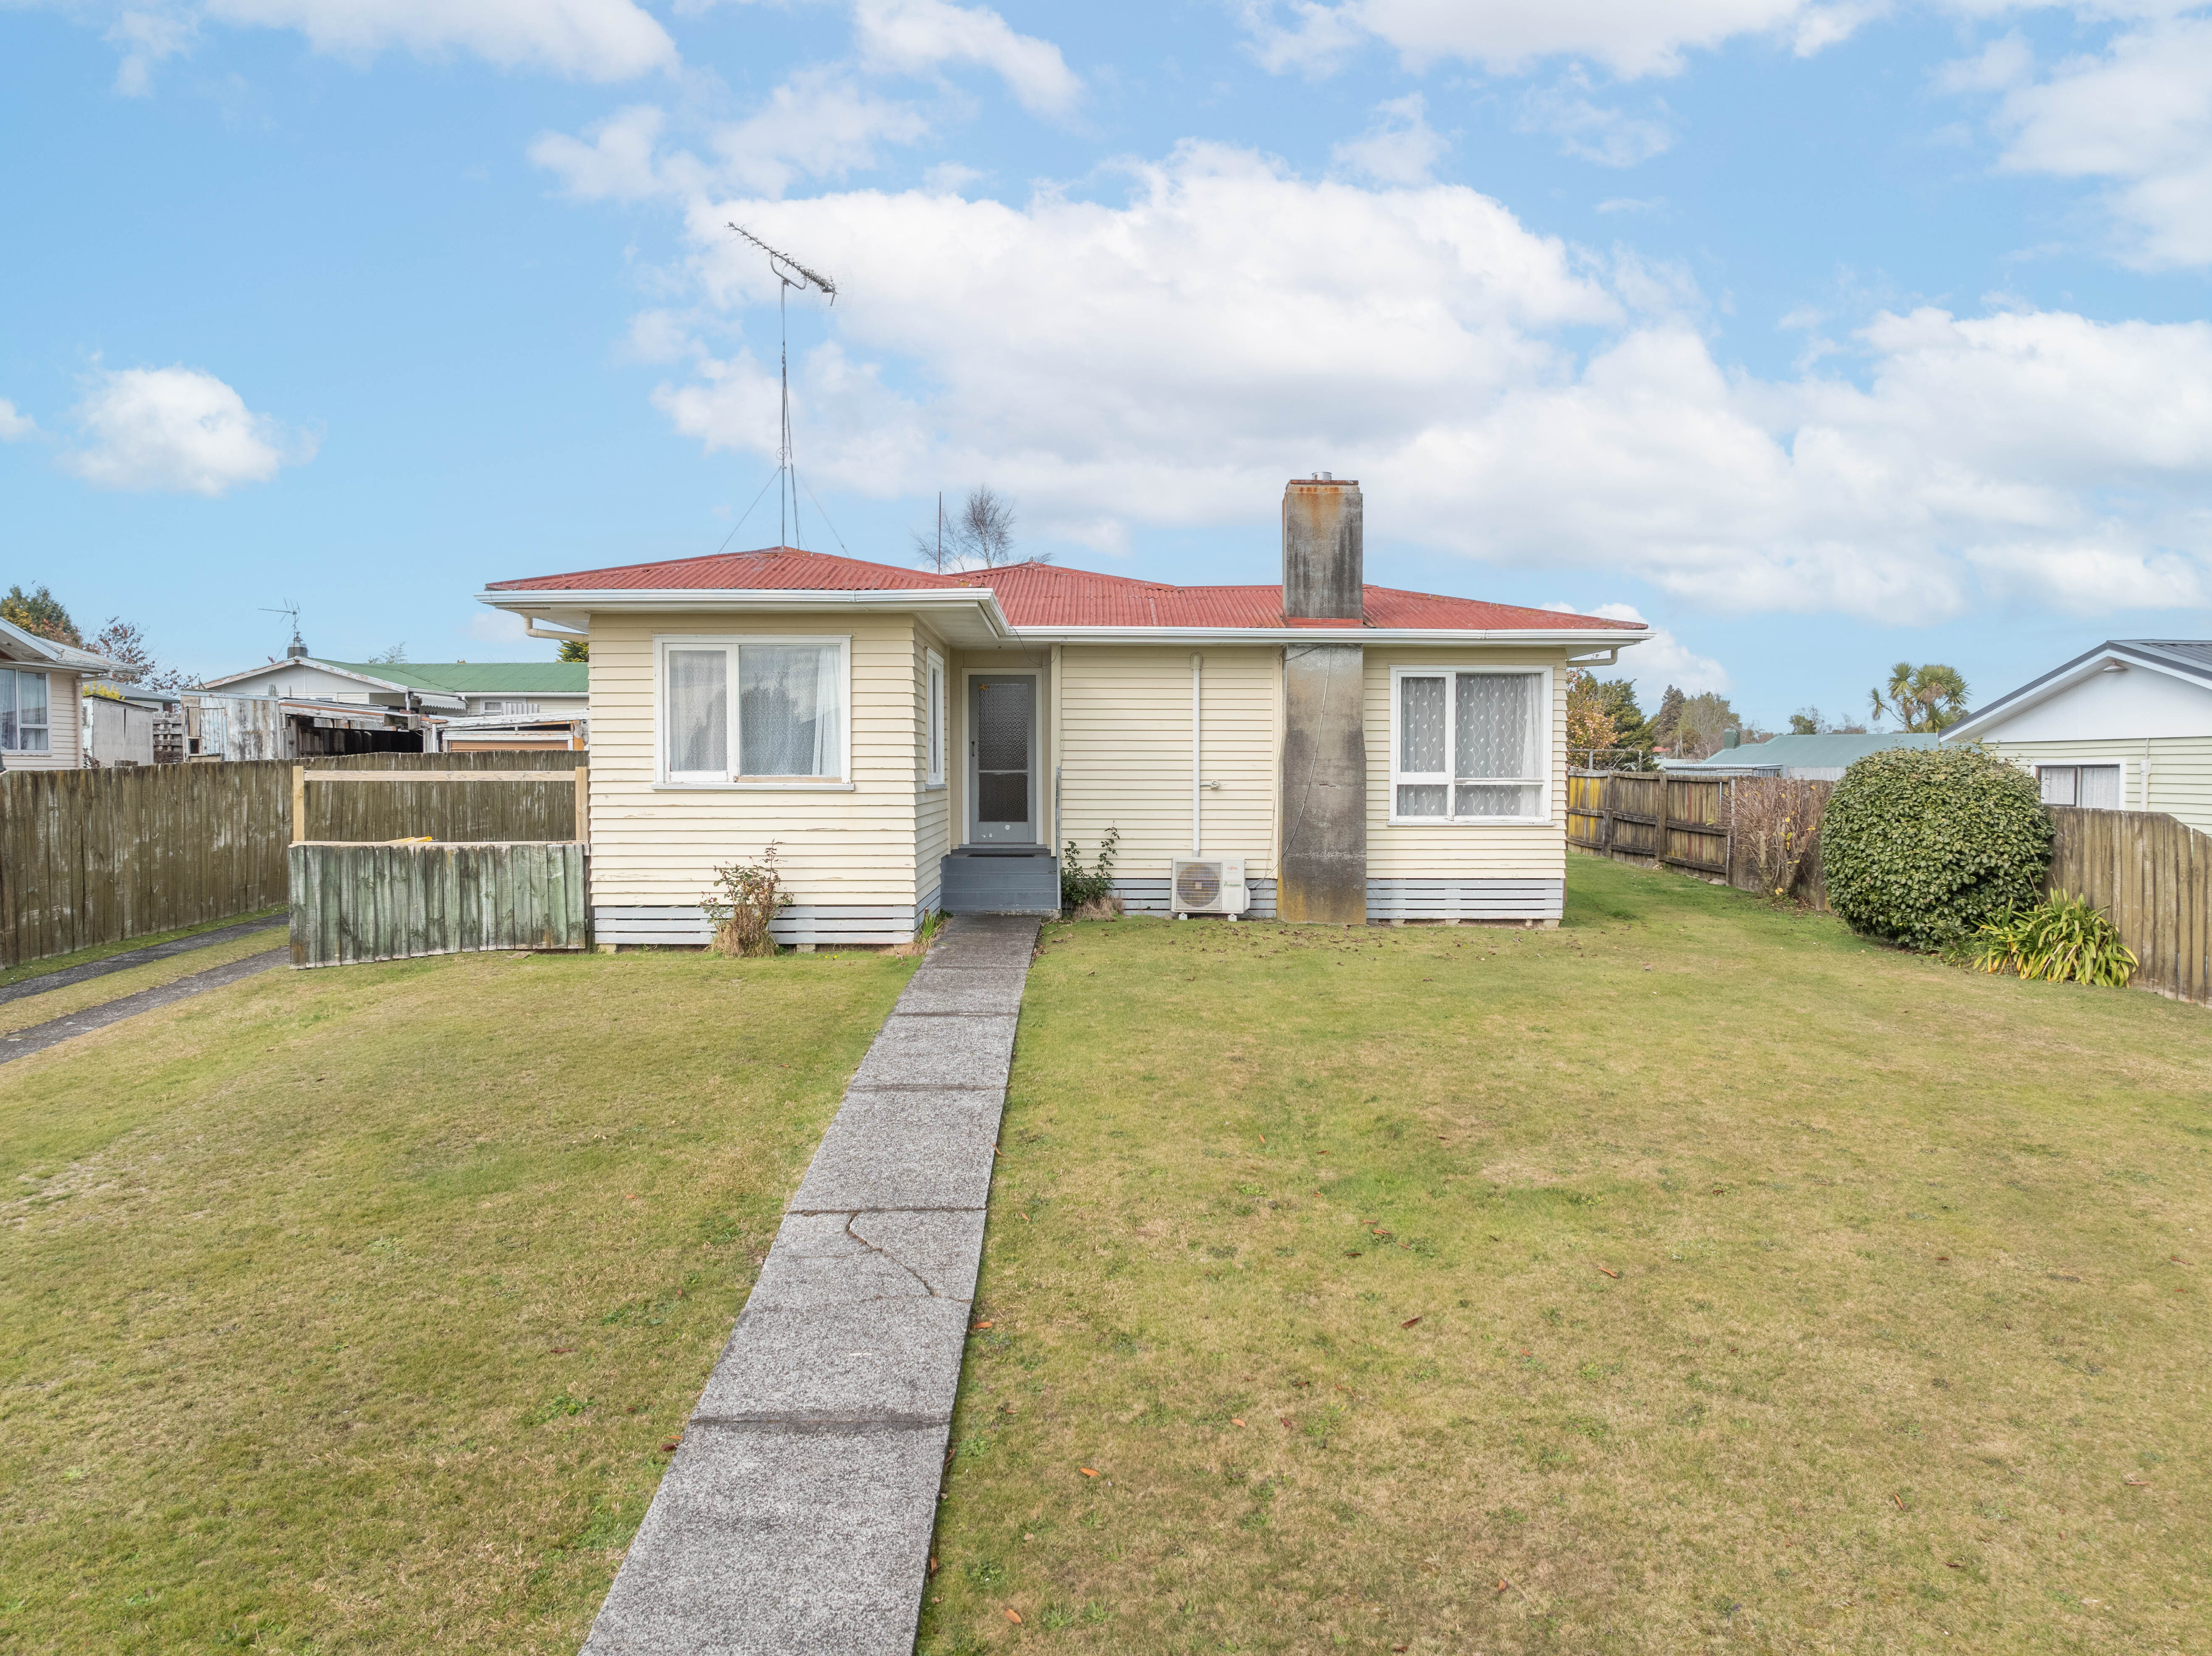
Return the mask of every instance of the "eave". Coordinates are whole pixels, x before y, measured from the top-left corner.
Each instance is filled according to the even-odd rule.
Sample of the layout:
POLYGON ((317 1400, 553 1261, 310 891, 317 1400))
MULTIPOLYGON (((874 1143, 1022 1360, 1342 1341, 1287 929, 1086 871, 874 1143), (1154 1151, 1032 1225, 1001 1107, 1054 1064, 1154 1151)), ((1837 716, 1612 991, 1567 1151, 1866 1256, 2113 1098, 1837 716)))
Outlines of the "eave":
POLYGON ((586 626, 592 611, 709 614, 768 613, 842 609, 863 612, 938 612, 966 609, 975 612, 995 644, 1020 645, 1102 643, 1201 644, 1207 643, 1474 644, 1605 647, 1637 644, 1654 636, 1651 628, 1494 629, 1383 628, 1366 626, 1233 628, 1138 626, 1016 627, 1008 621, 990 589, 969 587, 894 591, 632 589, 481 591, 476 600, 493 607, 569 626, 586 626))

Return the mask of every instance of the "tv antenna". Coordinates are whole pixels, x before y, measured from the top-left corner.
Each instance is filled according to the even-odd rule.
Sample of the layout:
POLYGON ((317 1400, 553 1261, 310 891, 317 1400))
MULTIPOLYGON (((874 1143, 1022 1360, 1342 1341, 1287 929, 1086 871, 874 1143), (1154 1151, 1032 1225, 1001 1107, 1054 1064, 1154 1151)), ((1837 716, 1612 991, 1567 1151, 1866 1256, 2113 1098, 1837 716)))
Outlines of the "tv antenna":
POLYGON ((793 464, 788 385, 787 339, 787 296, 792 290, 818 289, 833 306, 838 291, 835 281, 766 243, 743 227, 730 221, 726 226, 767 255, 770 270, 779 280, 781 409, 777 475, 779 498, 779 544, 786 544, 786 499, 788 502, 788 535, 794 543, 799 534, 797 494, 799 486, 793 464))
POLYGON ((292 624, 288 656, 297 658, 306 656, 307 652, 300 631, 300 607, 295 600, 289 600, 282 606, 261 606, 262 612, 278 614, 289 617, 292 624))

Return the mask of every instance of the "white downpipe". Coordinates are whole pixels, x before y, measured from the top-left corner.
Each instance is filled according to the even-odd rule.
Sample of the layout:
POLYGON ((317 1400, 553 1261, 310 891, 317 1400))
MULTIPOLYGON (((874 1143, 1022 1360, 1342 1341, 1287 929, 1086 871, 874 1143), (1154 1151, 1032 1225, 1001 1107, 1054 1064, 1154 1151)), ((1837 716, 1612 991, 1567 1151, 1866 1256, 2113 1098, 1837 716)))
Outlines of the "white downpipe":
POLYGON ((1201 771, 1201 732, 1202 655, 1194 652, 1191 658, 1192 683, 1191 747, 1192 757, 1191 827, 1192 855, 1195 858, 1202 854, 1201 771))

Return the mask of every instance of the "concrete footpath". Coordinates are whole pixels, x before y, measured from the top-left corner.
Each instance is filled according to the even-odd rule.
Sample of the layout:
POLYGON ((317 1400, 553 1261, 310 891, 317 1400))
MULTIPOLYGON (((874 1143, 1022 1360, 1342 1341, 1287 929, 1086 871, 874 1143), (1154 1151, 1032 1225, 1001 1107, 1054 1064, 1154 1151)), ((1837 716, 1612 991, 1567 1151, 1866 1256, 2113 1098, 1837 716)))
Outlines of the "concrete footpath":
POLYGON ((90 962, 33 977, 0 988, 0 1004, 55 990, 267 931, 288 927, 288 917, 280 915, 228 925, 159 943, 122 951, 90 962))
POLYGON ((0 1036, 0 1064, 10 1061, 135 1016, 289 963, 289 945, 234 961, 88 1008, 82 1011, 0 1036))
POLYGON ((951 921, 882 1027, 814 1158, 584 1648, 592 1656, 910 1656, 985 1226, 985 1210, 1021 998, 1040 924, 1036 919, 961 917, 951 921))

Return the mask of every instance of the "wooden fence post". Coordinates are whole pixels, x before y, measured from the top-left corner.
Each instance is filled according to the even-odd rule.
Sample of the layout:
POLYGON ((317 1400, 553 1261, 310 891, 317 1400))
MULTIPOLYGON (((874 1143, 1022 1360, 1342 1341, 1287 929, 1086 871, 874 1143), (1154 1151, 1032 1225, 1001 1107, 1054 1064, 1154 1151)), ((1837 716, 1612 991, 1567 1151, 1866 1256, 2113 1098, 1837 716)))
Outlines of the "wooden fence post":
POLYGON ((293 843, 302 843, 306 839, 306 786, 304 766, 295 764, 292 768, 292 827, 291 840, 293 843))
POLYGON ((580 763, 574 772, 575 825, 574 840, 579 843, 588 844, 590 840, 589 810, 590 803, 588 767, 580 763))

